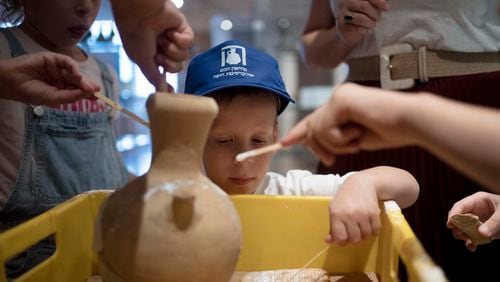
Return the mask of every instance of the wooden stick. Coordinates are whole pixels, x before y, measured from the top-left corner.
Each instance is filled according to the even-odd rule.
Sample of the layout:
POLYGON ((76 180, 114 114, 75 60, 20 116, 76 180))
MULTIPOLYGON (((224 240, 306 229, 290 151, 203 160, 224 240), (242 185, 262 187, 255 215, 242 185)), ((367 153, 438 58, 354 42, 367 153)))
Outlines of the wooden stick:
POLYGON ((235 157, 236 161, 241 162, 245 161, 246 159, 270 152, 279 150, 279 149, 283 148, 282 144, 280 143, 276 143, 271 145, 270 145, 260 148, 240 153, 235 157))
POLYGON ((306 268, 312 263, 321 255, 330 248, 330 245, 329 245, 322 250, 311 259, 295 273, 291 276, 289 280, 292 281, 293 278, 297 275, 303 270, 306 268))
POLYGON ((96 97, 103 101, 108 105, 117 110, 125 114, 134 120, 143 125, 149 128, 150 127, 148 122, 144 120, 143 119, 132 112, 128 110, 122 106, 99 92, 95 92, 94 95, 96 97))
MULTIPOLYGON (((244 152, 240 153, 235 157, 236 161, 241 162, 242 162, 249 158, 274 151, 276 151, 283 148, 283 145, 280 143, 276 143, 271 145, 270 145, 257 149, 244 152)), ((338 87, 341 84, 336 84, 338 85, 335 85, 332 91, 335 92, 338 87)))

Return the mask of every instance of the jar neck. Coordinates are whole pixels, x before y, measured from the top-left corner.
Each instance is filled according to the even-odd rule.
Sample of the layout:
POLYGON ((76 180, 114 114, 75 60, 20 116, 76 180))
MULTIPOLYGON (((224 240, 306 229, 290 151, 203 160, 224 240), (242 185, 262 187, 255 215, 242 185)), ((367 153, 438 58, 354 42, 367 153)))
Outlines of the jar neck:
POLYGON ((158 93, 150 96, 147 102, 148 114, 149 114, 153 149, 151 170, 149 174, 153 174, 158 181, 166 181, 175 178, 185 178, 198 179, 202 174, 202 156, 206 140, 210 130, 212 122, 217 114, 218 108, 214 100, 211 98, 179 94, 173 95, 158 93))
POLYGON ((183 171, 197 173, 201 173, 201 168, 202 156, 211 123, 211 120, 204 120, 199 117, 186 115, 186 116, 179 115, 177 116, 169 116, 162 119, 152 118, 151 123, 153 129, 151 134, 152 138, 152 168, 161 168, 170 172, 175 171, 183 171))
MULTIPOLYGON (((160 143, 163 146, 153 145, 153 155, 151 167, 151 170, 158 171, 168 174, 174 174, 178 177, 185 177, 190 178, 196 175, 202 174, 201 154, 203 149, 203 146, 195 146, 192 144, 188 144, 177 142, 166 142, 160 143)), ((158 142, 155 143, 153 139, 153 144, 159 144, 158 142)))

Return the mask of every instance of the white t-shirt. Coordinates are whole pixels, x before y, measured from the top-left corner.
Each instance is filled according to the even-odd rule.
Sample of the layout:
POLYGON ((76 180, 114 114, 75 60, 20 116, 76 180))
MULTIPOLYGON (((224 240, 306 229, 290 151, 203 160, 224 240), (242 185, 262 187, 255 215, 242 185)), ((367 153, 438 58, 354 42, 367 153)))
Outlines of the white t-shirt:
POLYGON ((343 176, 331 174, 324 175, 312 174, 311 172, 304 170, 289 170, 285 176, 272 172, 268 172, 261 186, 256 190, 254 194, 277 195, 317 196, 333 196, 338 192, 345 180, 355 172, 351 172, 344 175, 343 176))
MULTIPOLYGON (((389 2, 390 10, 382 13, 382 17, 373 31, 366 35, 362 42, 352 51, 349 57, 359 57, 378 54, 379 48, 397 43, 409 43, 416 47, 425 45, 428 49, 467 52, 500 52, 500 17, 497 12, 500 1, 496 0, 398 0, 389 2)), ((330 0, 332 11, 336 10, 337 0, 330 0)))
MULTIPOLYGON (((5 99, 0 99, 0 113, 3 115, 0 119, 0 210, 4 207, 10 197, 16 181, 17 173, 20 164, 22 147, 24 138, 25 122, 25 104, 5 99)), ((88 56, 86 60, 78 63, 81 72, 88 78, 101 86, 102 91, 105 90, 101 75, 101 71, 96 61, 92 56, 88 56)), ((27 53, 34 53, 48 50, 34 41, 19 28, 12 28, 10 30, 23 47, 27 53)), ((0 59, 6 59, 11 58, 11 51, 7 40, 0 32, 0 59)), ((114 100, 118 100, 119 90, 119 84, 115 73, 111 67, 110 69, 113 81, 113 94, 114 100)), ((89 108, 82 106, 79 111, 93 111, 89 108)), ((67 107, 61 105, 60 109, 71 111, 72 107, 67 107)), ((98 100, 99 105, 105 108, 106 106, 102 101, 98 100)))

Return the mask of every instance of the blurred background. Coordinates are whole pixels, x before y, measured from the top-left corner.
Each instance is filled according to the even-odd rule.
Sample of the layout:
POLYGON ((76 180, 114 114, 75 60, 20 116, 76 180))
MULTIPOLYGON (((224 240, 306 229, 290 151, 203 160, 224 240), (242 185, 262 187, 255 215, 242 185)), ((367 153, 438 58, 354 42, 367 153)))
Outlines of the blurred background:
MULTIPOLYGON (((282 136, 300 119, 323 103, 329 98, 333 85, 344 80, 348 69, 343 65, 332 71, 317 70, 306 67, 300 57, 300 39, 309 11, 310 1, 302 0, 239 0, 235 1, 217 0, 172 0, 187 18, 195 33, 195 43, 191 51, 191 57, 198 53, 229 39, 237 39, 269 53, 277 59, 288 91, 296 101, 295 105, 291 104, 279 118, 280 135, 282 136)), ((128 109, 146 119, 145 100, 154 90, 137 67, 127 57, 118 34, 108 0, 103 0, 102 7, 96 21, 90 31, 82 41, 81 46, 88 51, 114 67, 121 84, 120 103, 128 109)), ((149 169, 151 158, 149 130, 123 115, 119 115, 116 121, 117 145, 130 172, 137 175, 142 175, 149 169)), ((276 154, 271 165, 271 170, 283 174, 290 169, 299 169, 316 170, 317 160, 311 153, 300 145, 290 149, 281 151, 276 154)), ((184 92, 185 71, 177 74, 167 74, 167 81, 175 88, 176 92, 184 92)))

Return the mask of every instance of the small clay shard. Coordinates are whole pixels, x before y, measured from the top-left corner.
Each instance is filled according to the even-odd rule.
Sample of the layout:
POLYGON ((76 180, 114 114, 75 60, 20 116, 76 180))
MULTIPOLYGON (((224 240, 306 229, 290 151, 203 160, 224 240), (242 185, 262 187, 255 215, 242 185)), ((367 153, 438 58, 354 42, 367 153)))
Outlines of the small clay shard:
POLYGON ((450 222, 454 224, 454 225, 465 233, 475 245, 480 245, 490 243, 493 239, 483 236, 480 232, 479 234, 478 228, 482 223, 476 215, 472 214, 457 214, 450 217, 450 222))

